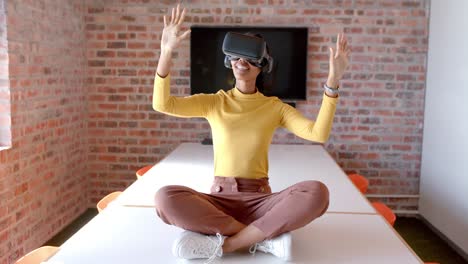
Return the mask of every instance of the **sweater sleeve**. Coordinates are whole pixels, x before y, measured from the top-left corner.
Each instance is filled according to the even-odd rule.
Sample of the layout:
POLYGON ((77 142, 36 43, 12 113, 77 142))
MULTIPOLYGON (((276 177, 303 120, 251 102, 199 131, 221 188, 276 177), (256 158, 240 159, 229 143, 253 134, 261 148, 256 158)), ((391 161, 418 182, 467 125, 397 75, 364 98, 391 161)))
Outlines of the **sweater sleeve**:
POLYGON ((332 125, 338 99, 329 97, 324 94, 321 107, 318 115, 316 121, 309 120, 305 117, 296 109, 287 104, 282 104, 280 125, 284 127, 296 135, 307 140, 323 143, 328 140, 332 125))
POLYGON ((163 78, 157 74, 155 75, 152 107, 156 111, 178 117, 206 117, 210 111, 214 108, 215 103, 218 96, 215 94, 200 94, 184 97, 176 97, 170 95, 170 75, 163 78))

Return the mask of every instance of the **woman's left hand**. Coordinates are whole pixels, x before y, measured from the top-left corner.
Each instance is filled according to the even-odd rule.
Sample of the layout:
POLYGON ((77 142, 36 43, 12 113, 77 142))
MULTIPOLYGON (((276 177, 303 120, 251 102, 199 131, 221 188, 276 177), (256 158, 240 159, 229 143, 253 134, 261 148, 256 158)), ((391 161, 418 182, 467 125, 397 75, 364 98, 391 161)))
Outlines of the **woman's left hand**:
POLYGON ((339 33, 337 37, 336 50, 329 46, 329 51, 330 55, 329 60, 329 74, 326 85, 333 88, 337 88, 339 80, 341 79, 347 67, 349 62, 349 58, 350 50, 348 46, 347 40, 343 33, 339 33))

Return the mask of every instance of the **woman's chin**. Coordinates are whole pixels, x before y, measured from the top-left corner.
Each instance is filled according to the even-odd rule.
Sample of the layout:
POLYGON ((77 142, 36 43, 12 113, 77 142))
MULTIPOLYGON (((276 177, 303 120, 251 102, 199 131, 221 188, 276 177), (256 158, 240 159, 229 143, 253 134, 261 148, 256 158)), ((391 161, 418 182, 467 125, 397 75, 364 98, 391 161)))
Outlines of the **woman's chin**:
POLYGON ((249 75, 249 71, 235 71, 234 74, 236 77, 244 78, 249 75))
POLYGON ((246 81, 254 79, 254 81, 256 77, 253 77, 248 74, 249 73, 240 74, 242 73, 238 73, 234 74, 234 75, 236 79, 237 80, 242 81, 246 81))

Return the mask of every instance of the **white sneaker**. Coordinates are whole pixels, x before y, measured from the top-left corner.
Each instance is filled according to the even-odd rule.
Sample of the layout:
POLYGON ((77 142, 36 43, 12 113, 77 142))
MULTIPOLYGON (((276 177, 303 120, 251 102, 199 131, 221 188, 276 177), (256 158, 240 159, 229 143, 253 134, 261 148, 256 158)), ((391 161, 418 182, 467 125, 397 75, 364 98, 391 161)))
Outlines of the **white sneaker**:
POLYGON ((195 259, 206 258, 209 260, 205 263, 209 263, 217 257, 221 257, 223 255, 222 246, 224 242, 225 237, 219 234, 219 232, 216 236, 212 236, 204 235, 199 233, 188 231, 184 231, 174 242, 172 249, 173 255, 179 258, 188 259, 195 259))
POLYGON ((265 253, 270 253, 283 260, 287 261, 291 260, 291 248, 292 242, 291 233, 287 232, 280 235, 274 238, 262 241, 250 247, 249 251, 254 254, 256 250, 261 251, 265 253))

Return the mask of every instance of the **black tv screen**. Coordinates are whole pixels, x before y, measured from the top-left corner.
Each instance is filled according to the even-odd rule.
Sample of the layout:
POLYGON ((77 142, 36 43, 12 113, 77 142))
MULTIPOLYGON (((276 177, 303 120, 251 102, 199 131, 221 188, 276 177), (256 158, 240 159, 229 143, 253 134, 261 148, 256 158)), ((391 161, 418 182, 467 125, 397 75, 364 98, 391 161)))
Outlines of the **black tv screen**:
POLYGON ((264 28, 242 27, 211 27, 191 26, 191 70, 190 78, 191 94, 206 93, 215 93, 221 89, 226 90, 234 88, 234 76, 231 69, 224 67, 224 55, 222 51, 222 44, 226 33, 230 31, 245 33, 249 32, 260 33, 266 41, 270 50, 270 54, 274 59, 274 66, 271 73, 265 74, 263 94, 267 96, 276 96, 283 100, 306 100, 306 92, 307 54, 307 45, 308 33, 307 28, 264 28))

